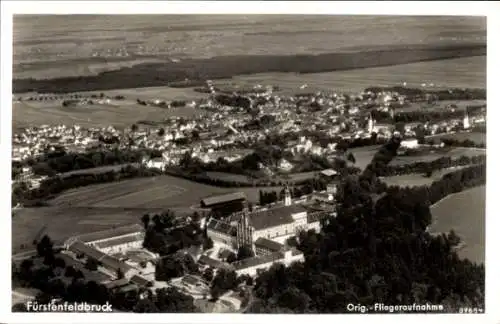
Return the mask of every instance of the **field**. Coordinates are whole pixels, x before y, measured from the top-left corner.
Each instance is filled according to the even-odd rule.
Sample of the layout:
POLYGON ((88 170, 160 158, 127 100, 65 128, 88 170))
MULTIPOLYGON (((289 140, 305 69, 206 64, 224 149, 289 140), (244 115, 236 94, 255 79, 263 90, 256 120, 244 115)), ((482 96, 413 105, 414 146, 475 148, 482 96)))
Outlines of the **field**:
POLYGON ((452 228, 465 242, 465 247, 458 252, 460 256, 475 262, 485 262, 485 240, 486 198, 486 186, 481 186, 466 191, 449 196, 432 206, 431 210, 433 215, 434 222, 431 229, 432 232, 449 232, 452 228))
MULTIPOLYGON (((127 23, 124 28, 123 16, 109 16, 101 17, 89 15, 71 16, 71 24, 66 16, 36 16, 24 15, 14 17, 13 32, 14 78, 41 78, 82 75, 91 75, 104 70, 110 70, 143 62, 181 60, 185 58, 204 58, 228 55, 263 55, 316 54, 332 52, 346 52, 384 49, 388 46, 401 46, 411 44, 442 44, 450 45, 459 43, 486 42, 486 19, 481 17, 441 17, 367 16, 263 15, 166 15, 156 19, 149 15, 136 15, 126 16, 127 23)), ((434 74, 438 73, 451 79, 449 72, 453 71, 429 70, 434 74)), ((408 78, 411 71, 400 72, 401 80, 408 78)), ((467 65, 468 76, 473 74, 471 67, 467 65)))
POLYGON ((210 172, 206 172, 203 174, 207 176, 211 179, 225 181, 232 181, 240 183, 248 184, 248 185, 252 184, 253 180, 253 179, 245 175, 228 173, 226 172, 216 172, 208 171, 210 172))
POLYGON ((461 165, 460 167, 456 167, 444 169, 434 172, 431 177, 426 177, 422 174, 408 174, 395 176, 385 177, 381 177, 381 180, 388 185, 400 186, 404 187, 409 186, 418 186, 429 185, 433 182, 442 178, 445 174, 456 171, 463 168, 461 165))
POLYGON ((216 85, 224 85, 228 84, 246 86, 257 84, 269 84, 278 85, 281 89, 280 93, 293 94, 299 92, 324 91, 359 92, 370 86, 391 86, 402 85, 402 82, 407 82, 407 86, 420 88, 422 83, 434 83, 434 88, 486 88, 486 56, 473 57, 405 64, 384 67, 380 67, 342 71, 308 74, 278 73, 268 73, 238 76, 231 79, 217 80, 216 85), (309 85, 303 91, 298 88, 305 84, 309 85))
POLYGON ((484 150, 477 149, 473 148, 464 148, 459 147, 455 148, 450 149, 446 148, 433 151, 420 155, 414 156, 398 156, 391 161, 390 165, 402 165, 409 164, 417 162, 429 162, 435 160, 439 158, 444 157, 458 158, 462 156, 468 156, 470 157, 485 154, 484 150))
POLYGON ((66 177, 74 175, 85 174, 100 174, 112 171, 116 171, 115 172, 119 171, 123 168, 129 166, 133 167, 137 167, 140 165, 137 163, 128 163, 130 164, 126 164, 112 165, 99 167, 72 171, 63 173, 60 174, 60 177, 66 177))
POLYGON ((119 182, 93 185, 66 191, 51 201, 52 206, 61 206, 116 208, 160 209, 175 208, 181 209, 197 204, 204 198, 208 196, 221 194, 229 192, 241 191, 245 193, 250 201, 258 201, 258 194, 259 190, 275 190, 282 187, 226 188, 222 188, 206 185, 175 177, 162 176, 124 180, 119 182))
POLYGON ((349 151, 350 153, 351 151, 355 158, 356 162, 354 166, 359 168, 363 171, 369 163, 370 164, 374 156, 380 148, 382 146, 378 145, 373 145, 375 146, 367 146, 358 148, 350 149, 349 151))
MULTIPOLYGON (((481 106, 486 105, 486 100, 464 100, 454 101, 442 100, 444 101, 439 101, 434 104, 414 103, 409 104, 409 106, 400 109, 396 109, 396 111, 416 111, 420 110, 429 111, 442 111, 446 109, 449 105, 455 105, 457 111, 464 111, 469 106, 481 106)), ((477 56, 475 59, 479 59, 477 56)))
POLYGON ((183 107, 183 108, 166 109, 148 106, 124 104, 119 106, 107 105, 97 105, 74 107, 62 107, 61 101, 53 101, 41 104, 39 103, 26 102, 14 103, 12 115, 13 123, 13 127, 23 127, 35 125, 49 124, 62 124, 71 125, 76 124, 88 127, 105 126, 112 125, 116 127, 128 127, 140 120, 159 121, 172 116, 193 116, 201 112, 194 108, 183 107))

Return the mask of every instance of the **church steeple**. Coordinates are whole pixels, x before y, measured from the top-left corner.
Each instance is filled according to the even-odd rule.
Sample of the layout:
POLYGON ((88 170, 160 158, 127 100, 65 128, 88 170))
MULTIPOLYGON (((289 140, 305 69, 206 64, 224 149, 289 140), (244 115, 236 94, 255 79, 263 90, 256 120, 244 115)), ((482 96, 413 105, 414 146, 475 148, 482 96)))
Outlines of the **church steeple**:
POLYGON ((288 183, 285 187, 284 191, 285 201, 285 206, 290 206, 292 204, 292 200, 290 188, 289 189, 288 183))
POLYGON ((372 117, 371 112, 369 118, 367 128, 368 133, 372 134, 374 127, 374 121, 372 117))
POLYGON ((465 130, 470 128, 470 122, 467 109, 465 109, 465 112, 463 122, 463 127, 465 130))

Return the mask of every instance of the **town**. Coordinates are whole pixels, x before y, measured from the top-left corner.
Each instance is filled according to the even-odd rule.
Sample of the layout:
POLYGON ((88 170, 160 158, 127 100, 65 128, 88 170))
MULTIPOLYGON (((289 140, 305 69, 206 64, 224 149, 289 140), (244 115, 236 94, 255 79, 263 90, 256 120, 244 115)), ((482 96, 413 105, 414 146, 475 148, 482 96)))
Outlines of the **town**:
MULTIPOLYGON (((339 186, 350 175, 362 173, 378 156, 372 154, 363 161, 351 152, 357 148, 372 147, 374 152, 398 138, 398 155, 404 157, 449 152, 450 148, 468 148, 474 152, 458 162, 464 156, 453 156, 448 163, 452 167, 484 162, 485 144, 462 139, 464 134, 486 133, 486 103, 481 92, 464 90, 428 91, 399 87, 385 89, 370 88, 356 95, 337 93, 305 93, 289 96, 278 94, 275 87, 258 85, 246 91, 216 89, 213 81, 207 81, 206 86, 198 90, 207 92, 208 99, 167 102, 152 98, 146 101, 137 99, 137 105, 155 105, 168 109, 173 106, 195 108, 199 113, 195 118, 173 117, 160 121, 138 121, 129 127, 86 127, 75 125, 45 125, 20 129, 14 133, 12 158, 13 216, 24 207, 50 206, 51 199, 64 190, 97 183, 118 181, 117 173, 127 178, 166 175, 227 188, 228 193, 205 196, 184 206, 190 213, 181 217, 170 211, 137 216, 137 223, 92 233, 79 234, 55 241, 41 231, 34 241, 36 253, 18 257, 16 277, 21 286, 34 287, 43 292, 35 298, 69 297, 67 291, 86 291, 80 296, 70 295, 77 300, 89 300, 96 303, 111 299, 123 311, 163 311, 246 312, 253 303, 252 289, 260 275, 279 264, 287 266, 305 261, 303 249, 310 235, 317 235, 337 217, 339 186), (146 301, 167 295, 178 302, 160 310, 146 301), (259 199, 249 199, 239 187, 259 188, 259 199), (122 300, 133 293, 133 302, 122 300), (87 286, 79 282, 78 278, 85 278, 87 286), (51 279, 43 285, 40 278, 51 279), (95 174, 112 174, 100 178, 95 174), (263 191, 267 186, 275 191, 263 191)), ((102 94, 45 95, 14 98, 17 102, 50 100, 59 102, 65 107, 84 107, 95 104, 110 105, 136 99, 102 94)))

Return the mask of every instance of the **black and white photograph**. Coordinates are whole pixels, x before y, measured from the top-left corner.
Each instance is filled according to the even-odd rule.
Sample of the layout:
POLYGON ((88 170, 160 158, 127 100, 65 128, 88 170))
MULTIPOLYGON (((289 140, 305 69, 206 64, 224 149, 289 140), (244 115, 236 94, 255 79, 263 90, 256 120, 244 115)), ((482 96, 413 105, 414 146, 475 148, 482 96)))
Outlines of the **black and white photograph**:
MULTIPOLYGON (((467 314, 486 315, 486 302, 486 266, 487 56, 487 13, 451 15, 335 13, 333 1, 323 13, 237 13, 169 12, 167 3, 150 13, 118 12, 118 3, 105 13, 87 13, 95 3, 89 0, 69 13, 34 11, 11 14, 12 72, 8 97, 2 96, 2 150, 8 146, 11 204, 5 236, 10 242, 10 266, 4 282, 12 281, 7 303, 12 316, 37 313, 98 313, 104 316, 145 313, 231 314, 233 320, 254 314, 467 314)), ((287 2, 273 4, 284 11, 287 2)), ((494 203, 495 195, 489 195, 488 204, 494 203)), ((316 9, 330 2, 315 3, 316 9)))

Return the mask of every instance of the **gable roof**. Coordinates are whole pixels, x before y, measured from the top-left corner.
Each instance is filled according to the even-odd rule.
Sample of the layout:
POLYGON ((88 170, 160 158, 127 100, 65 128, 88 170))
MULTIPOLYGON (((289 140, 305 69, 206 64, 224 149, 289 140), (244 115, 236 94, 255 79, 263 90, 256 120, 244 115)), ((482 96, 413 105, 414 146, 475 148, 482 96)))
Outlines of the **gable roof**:
POLYGON ((130 282, 138 285, 139 286, 145 287, 146 286, 151 282, 145 278, 138 275, 134 275, 130 278, 130 282))
POLYGON ((105 254, 102 252, 94 248, 87 245, 80 241, 76 241, 68 247, 68 250, 77 254, 83 254, 88 257, 92 258, 100 262, 101 262, 102 266, 115 271, 121 269, 123 273, 125 273, 133 268, 127 264, 122 262, 115 258, 105 254))
POLYGON ((144 233, 139 233, 141 234, 136 234, 128 236, 113 238, 95 244, 96 247, 101 249, 110 247, 129 243, 138 241, 142 241, 144 238, 144 233))
POLYGON ((242 192, 233 192, 235 193, 231 193, 209 197, 202 199, 201 203, 205 206, 213 206, 213 205, 225 203, 230 202, 236 200, 246 200, 246 195, 242 192))
POLYGON ((129 235, 144 231, 143 226, 136 224, 122 226, 106 230, 85 234, 74 237, 78 240, 84 243, 89 243, 93 242, 112 238, 120 236, 129 235))
POLYGON ((268 239, 263 237, 259 237, 254 243, 256 248, 262 248, 275 252, 282 250, 284 247, 285 246, 279 243, 268 239))
POLYGON ((269 263, 273 262, 277 262, 284 259, 284 256, 282 252, 275 252, 268 255, 249 258, 233 263, 233 267, 234 266, 236 270, 240 270, 252 267, 269 263))
POLYGON ((295 221, 291 215, 303 212, 307 212, 307 209, 300 205, 291 205, 289 206, 282 206, 250 213, 249 215, 250 223, 254 228, 255 230, 259 230, 292 223, 295 221))

